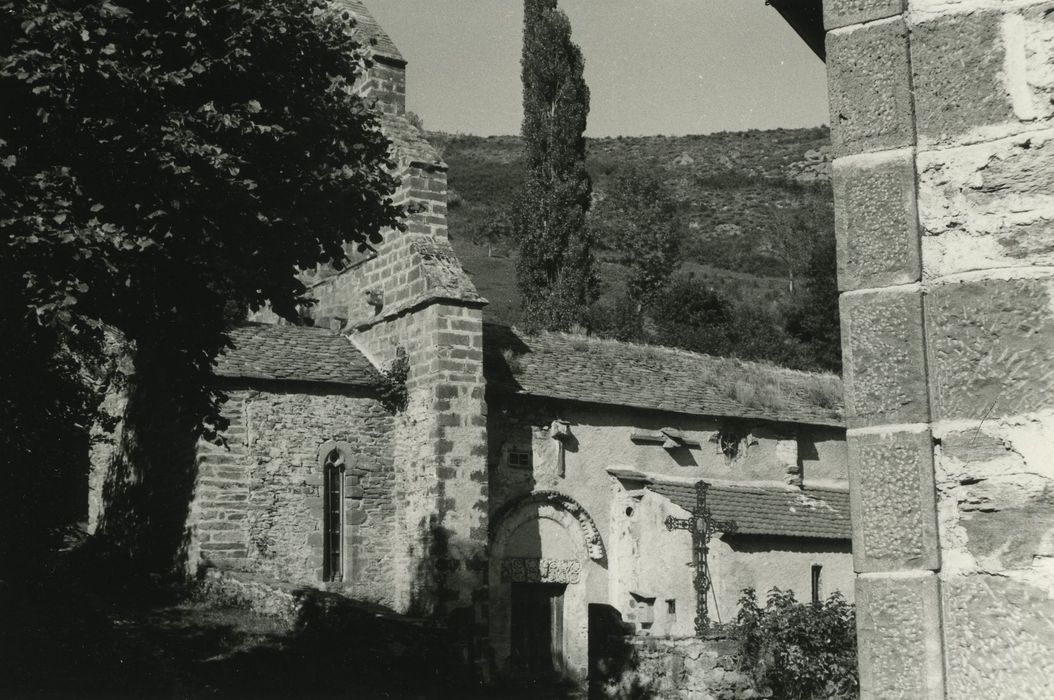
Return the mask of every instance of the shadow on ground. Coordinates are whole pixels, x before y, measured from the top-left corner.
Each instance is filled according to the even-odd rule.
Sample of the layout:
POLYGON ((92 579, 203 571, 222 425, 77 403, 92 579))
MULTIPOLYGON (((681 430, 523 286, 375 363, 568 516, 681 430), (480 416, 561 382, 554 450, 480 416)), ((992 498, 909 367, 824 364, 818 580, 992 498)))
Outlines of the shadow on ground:
POLYGON ((352 698, 431 699, 438 698, 575 698, 577 691, 523 684, 513 688, 484 689, 458 660, 463 652, 446 638, 444 629, 329 594, 304 591, 300 615, 294 620, 258 615, 239 607, 213 607, 188 597, 187 591, 135 575, 83 549, 48 562, 29 585, 9 582, 0 589, 0 698, 352 698))

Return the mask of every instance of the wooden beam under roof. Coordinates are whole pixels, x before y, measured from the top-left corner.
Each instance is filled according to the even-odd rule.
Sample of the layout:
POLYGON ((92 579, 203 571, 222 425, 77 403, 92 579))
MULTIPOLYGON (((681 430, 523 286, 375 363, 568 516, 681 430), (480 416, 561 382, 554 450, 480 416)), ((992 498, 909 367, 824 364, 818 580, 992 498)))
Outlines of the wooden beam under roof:
POLYGON ((825 34, 823 22, 822 0, 766 0, 766 5, 773 6, 821 60, 826 61, 825 44, 824 40, 825 34))

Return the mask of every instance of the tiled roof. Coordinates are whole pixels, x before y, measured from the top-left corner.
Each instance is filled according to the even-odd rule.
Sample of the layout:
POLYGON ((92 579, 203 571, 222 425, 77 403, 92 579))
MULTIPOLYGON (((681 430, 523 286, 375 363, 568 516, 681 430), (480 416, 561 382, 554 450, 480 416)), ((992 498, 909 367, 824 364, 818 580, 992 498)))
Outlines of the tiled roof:
POLYGON ((235 327, 230 334, 233 346, 217 359, 215 374, 220 377, 288 381, 318 382, 366 387, 375 386, 381 376, 367 359, 346 337, 327 329, 297 326, 252 323, 235 327))
POLYGON ((632 344, 560 333, 545 333, 529 336, 502 325, 484 324, 484 367, 489 385, 520 394, 704 415, 748 418, 818 425, 843 426, 840 379, 834 375, 808 373, 780 368, 773 365, 710 356, 672 348, 632 344))
POLYGON ((362 39, 372 45, 374 54, 406 63, 398 49, 361 0, 331 0, 338 9, 346 9, 351 12, 356 23, 356 34, 362 39))
MULTIPOLYGON (((737 534, 746 534, 809 537, 831 539, 851 539, 849 495, 847 490, 812 488, 800 489, 775 485, 723 484, 712 484, 707 491, 707 504, 715 520, 735 521, 737 534)), ((697 502, 694 484, 682 482, 663 482, 653 477, 646 487, 690 512, 697 502)))

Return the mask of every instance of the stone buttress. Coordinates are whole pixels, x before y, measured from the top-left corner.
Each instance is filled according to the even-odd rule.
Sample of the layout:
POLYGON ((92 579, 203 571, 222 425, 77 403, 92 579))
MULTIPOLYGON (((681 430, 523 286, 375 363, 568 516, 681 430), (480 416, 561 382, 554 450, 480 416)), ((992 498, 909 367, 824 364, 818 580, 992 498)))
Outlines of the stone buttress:
MULTIPOLYGON (((388 230, 374 253, 340 273, 321 280, 309 292, 318 301, 312 312, 318 324, 343 327, 357 347, 380 368, 389 368, 402 356, 408 364, 406 409, 396 414, 393 439, 400 527, 390 535, 397 538, 395 597, 397 610, 445 616, 460 608, 459 624, 482 626, 485 622, 487 517, 486 426, 482 361, 482 299, 457 260, 448 240, 446 222, 447 168, 436 151, 404 116, 402 63, 393 47, 376 61, 363 88, 364 95, 375 100, 383 130, 392 142, 392 155, 401 185, 394 200, 409 212, 404 231, 388 230), (464 613, 474 609, 471 623, 464 613)), ((392 44, 384 36, 373 44, 380 50, 392 44)))

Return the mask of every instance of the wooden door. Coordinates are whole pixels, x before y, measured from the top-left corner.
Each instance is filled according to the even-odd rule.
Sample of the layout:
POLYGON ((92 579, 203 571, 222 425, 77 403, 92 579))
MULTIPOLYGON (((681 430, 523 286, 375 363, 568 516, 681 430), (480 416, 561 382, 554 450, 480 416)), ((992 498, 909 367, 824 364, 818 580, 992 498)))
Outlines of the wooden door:
POLYGON ((562 584, 536 583, 513 583, 511 598, 511 621, 512 661, 517 668, 538 679, 554 676, 563 669, 563 599, 566 586, 562 584))

